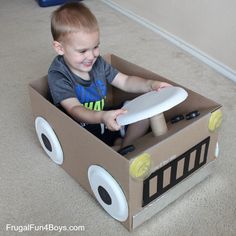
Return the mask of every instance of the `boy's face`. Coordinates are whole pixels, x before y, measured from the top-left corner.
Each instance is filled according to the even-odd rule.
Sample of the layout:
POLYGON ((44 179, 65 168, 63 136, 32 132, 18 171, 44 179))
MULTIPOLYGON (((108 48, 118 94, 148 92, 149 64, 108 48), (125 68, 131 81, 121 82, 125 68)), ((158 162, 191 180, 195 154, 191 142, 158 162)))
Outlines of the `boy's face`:
POLYGON ((80 76, 85 77, 92 68, 92 67, 96 60, 99 55, 99 32, 97 31, 86 33, 88 32, 81 31, 80 32, 72 33, 67 36, 66 36, 64 40, 60 42, 54 41, 53 45, 58 54, 63 55, 65 61, 73 73, 74 73, 80 76))

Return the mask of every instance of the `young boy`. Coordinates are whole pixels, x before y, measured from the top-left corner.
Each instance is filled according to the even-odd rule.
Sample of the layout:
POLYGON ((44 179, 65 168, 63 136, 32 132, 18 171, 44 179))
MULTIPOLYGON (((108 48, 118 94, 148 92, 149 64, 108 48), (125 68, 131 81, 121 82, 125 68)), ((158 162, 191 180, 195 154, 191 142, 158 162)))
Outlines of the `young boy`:
MULTIPOLYGON (((114 86, 127 92, 144 93, 154 90, 158 90, 162 88, 170 85, 163 82, 148 80, 139 77, 126 75, 118 71, 105 61, 99 54, 99 46, 100 42, 99 35, 99 27, 96 18, 84 4, 75 2, 63 5, 53 12, 51 19, 51 30, 53 38, 53 46, 58 55, 51 64, 48 74, 48 81, 51 94, 55 105, 60 106, 74 119, 87 129, 109 145, 112 146, 115 140, 118 136, 113 134, 119 133, 120 127, 116 121, 116 117, 128 111, 120 109, 104 110, 104 101, 106 96, 107 82, 114 86), (100 124, 105 124, 105 131, 102 129, 100 124)), ((125 136, 122 140, 121 147, 129 146, 137 138, 145 134, 149 127, 149 120, 144 120, 131 125, 127 129, 125 136)))

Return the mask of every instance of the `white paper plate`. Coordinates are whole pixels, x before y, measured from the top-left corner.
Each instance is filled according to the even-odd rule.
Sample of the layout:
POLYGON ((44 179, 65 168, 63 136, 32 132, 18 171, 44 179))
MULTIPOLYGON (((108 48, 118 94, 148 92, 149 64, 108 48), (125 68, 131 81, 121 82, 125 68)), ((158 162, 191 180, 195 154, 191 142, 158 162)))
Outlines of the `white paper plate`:
POLYGON ((157 91, 152 91, 144 94, 132 100, 123 106, 128 112, 117 117, 117 123, 122 126, 136 122, 145 119, 150 118, 156 115, 168 110, 184 101, 187 98, 188 94, 183 88, 179 87, 167 87, 157 91))

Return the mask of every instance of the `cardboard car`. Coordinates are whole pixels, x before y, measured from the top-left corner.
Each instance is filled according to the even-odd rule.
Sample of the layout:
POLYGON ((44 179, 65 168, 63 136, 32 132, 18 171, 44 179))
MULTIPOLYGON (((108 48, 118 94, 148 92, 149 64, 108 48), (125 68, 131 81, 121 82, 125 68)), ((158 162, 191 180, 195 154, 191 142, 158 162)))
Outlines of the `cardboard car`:
MULTIPOLYGON (((50 158, 59 165, 99 202, 102 207, 110 216, 119 221, 130 231, 149 219, 207 177, 214 171, 216 157, 218 156, 218 132, 222 120, 221 105, 191 90, 184 88, 189 95, 182 103, 164 112, 168 130, 164 135, 154 136, 151 131, 137 140, 133 144, 134 149, 123 156, 82 127, 62 110, 52 104, 48 88, 47 76, 32 81, 29 85, 29 90, 36 131, 37 135, 42 147, 50 158)), ((180 87, 182 86, 114 55, 109 54, 104 56, 107 61, 120 71, 129 75, 136 75, 148 79, 164 81, 180 87)), ((127 93, 109 86, 106 102, 112 105, 116 105, 140 95, 127 93)))

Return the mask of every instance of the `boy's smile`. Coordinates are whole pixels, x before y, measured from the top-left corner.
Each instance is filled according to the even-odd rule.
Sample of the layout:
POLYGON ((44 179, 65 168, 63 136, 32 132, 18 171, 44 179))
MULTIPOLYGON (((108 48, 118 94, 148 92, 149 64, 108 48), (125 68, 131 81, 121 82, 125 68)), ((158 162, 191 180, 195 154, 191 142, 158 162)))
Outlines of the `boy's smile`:
MULTIPOLYGON (((59 43, 60 45, 59 53, 57 49, 56 51, 61 55, 63 55, 65 61, 68 66, 72 72, 81 77, 84 79, 89 79, 88 74, 100 53, 99 50, 99 33, 98 31, 90 32, 81 31, 74 33, 70 33, 63 41, 59 43)), ((55 43, 54 41, 54 49, 55 47, 56 41, 55 43)))

